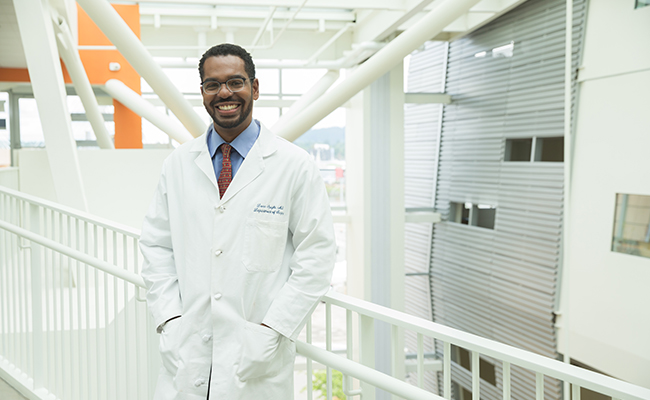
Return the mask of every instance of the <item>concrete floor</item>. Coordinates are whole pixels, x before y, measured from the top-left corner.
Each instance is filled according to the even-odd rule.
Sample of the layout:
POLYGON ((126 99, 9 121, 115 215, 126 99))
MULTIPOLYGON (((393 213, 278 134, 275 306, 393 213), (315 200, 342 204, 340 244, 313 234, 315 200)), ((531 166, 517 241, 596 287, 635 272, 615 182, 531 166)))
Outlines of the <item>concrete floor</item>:
POLYGON ((0 378, 0 399, 5 400, 26 400, 26 398, 21 395, 9 385, 4 381, 0 378))

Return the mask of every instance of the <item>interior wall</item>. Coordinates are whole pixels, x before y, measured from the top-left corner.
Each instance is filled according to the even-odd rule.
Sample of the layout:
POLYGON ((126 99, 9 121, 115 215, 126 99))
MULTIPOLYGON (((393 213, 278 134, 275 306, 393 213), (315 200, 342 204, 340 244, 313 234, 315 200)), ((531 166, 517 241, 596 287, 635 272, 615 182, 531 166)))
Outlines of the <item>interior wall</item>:
POLYGON ((2 167, 0 170, 0 186, 7 187, 11 189, 18 190, 18 169, 11 167, 2 167))
POLYGON ((648 110, 648 94, 650 90, 650 7, 634 10, 634 1, 591 0, 588 13, 584 60, 580 73, 581 83, 575 140, 571 194, 569 245, 569 318, 570 332, 569 351, 572 358, 613 376, 650 388, 650 297, 650 259, 611 251, 614 225, 615 199, 617 193, 650 195, 650 155, 650 114, 648 110))
MULTIPOLYGON (((78 152, 80 167, 90 213, 117 222, 139 229, 156 187, 164 159, 171 153, 172 149, 150 149, 144 150, 125 149, 121 150, 102 151, 92 150, 78 152)), ((19 189, 23 192, 53 201, 57 201, 48 162, 47 153, 44 149, 24 149, 18 151, 19 175, 19 189)))

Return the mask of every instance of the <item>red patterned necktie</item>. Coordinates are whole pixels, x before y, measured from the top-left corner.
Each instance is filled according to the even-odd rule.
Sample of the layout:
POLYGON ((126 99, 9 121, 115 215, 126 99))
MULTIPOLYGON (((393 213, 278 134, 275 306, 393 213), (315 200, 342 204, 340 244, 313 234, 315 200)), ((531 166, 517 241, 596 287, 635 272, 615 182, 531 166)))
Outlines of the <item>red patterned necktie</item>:
POLYGON ((220 146, 222 150, 222 168, 218 180, 218 185, 221 199, 224 195, 228 187, 232 180, 232 166, 230 158, 230 152, 232 148, 229 144, 225 143, 220 146))

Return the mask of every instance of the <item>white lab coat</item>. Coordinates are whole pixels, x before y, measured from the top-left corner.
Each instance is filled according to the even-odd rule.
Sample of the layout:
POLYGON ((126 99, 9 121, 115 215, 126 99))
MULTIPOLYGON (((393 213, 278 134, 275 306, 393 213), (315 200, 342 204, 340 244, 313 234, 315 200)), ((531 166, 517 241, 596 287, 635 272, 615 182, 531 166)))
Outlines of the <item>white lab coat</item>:
POLYGON ((147 301, 156 326, 177 315, 183 316, 166 324, 160 339, 160 348, 163 363, 154 400, 190 399, 205 400, 212 367, 210 399, 227 400, 247 399, 284 400, 293 398, 294 341, 322 295, 328 290, 335 257, 335 246, 332 219, 325 187, 317 168, 306 152, 278 137, 262 126, 259 136, 221 200, 205 135, 179 147, 165 161, 159 184, 144 222, 140 244, 145 259, 142 274, 148 288, 147 301), (259 324, 263 322, 273 330, 259 324))

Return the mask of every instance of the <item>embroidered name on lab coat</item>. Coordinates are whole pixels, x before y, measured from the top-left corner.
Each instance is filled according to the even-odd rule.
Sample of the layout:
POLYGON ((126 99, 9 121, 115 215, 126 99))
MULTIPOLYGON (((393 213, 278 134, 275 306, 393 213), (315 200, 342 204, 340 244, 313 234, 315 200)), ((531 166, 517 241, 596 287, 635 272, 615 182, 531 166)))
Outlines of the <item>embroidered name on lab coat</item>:
POLYGON ((284 215, 284 206, 266 205, 264 204, 258 203, 254 209, 253 212, 258 213, 262 213, 278 215, 284 215))

